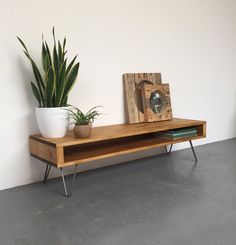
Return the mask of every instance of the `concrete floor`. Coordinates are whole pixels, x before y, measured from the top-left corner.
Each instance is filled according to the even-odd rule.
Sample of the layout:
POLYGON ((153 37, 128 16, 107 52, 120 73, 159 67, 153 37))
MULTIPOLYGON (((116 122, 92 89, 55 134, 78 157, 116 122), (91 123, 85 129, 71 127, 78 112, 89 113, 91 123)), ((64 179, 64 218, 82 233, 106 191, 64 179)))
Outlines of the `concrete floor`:
POLYGON ((39 183, 11 189, 0 192, 0 245, 24 245, 28 244, 41 245, 134 245, 236 245, 236 139, 232 139, 195 148, 199 159, 198 165, 194 167, 193 155, 189 149, 173 152, 171 156, 165 155, 148 158, 84 173, 79 175, 79 185, 75 187, 73 196, 68 199, 61 195, 61 179, 50 180, 46 185, 39 183))

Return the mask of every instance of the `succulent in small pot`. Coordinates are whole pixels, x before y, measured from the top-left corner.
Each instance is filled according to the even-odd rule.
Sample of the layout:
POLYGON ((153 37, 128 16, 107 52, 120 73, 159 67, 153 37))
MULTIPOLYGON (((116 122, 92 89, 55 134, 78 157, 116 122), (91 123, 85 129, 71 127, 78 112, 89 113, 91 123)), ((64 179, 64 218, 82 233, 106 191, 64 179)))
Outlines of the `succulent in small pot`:
POLYGON ((73 134, 74 132, 75 137, 82 138, 86 138, 90 137, 92 130, 92 124, 93 122, 101 113, 96 110, 99 106, 94 107, 85 113, 84 113, 79 109, 76 107, 72 106, 68 109, 67 109, 69 112, 69 118, 72 119, 72 123, 74 123, 73 134))
POLYGON ((77 55, 69 62, 66 56, 67 51, 66 48, 66 38, 61 42, 56 40, 54 29, 52 31, 54 42, 53 48, 51 51, 47 43, 43 38, 42 43, 41 57, 42 61, 42 70, 36 63, 31 56, 24 42, 18 37, 17 37, 23 48, 23 52, 31 63, 33 73, 36 81, 31 83, 32 92, 37 100, 39 105, 36 109, 36 118, 41 134, 46 138, 57 138, 65 136, 68 126, 68 111, 64 109, 67 108, 67 102, 69 94, 76 81, 79 69, 80 62, 75 62, 77 55))

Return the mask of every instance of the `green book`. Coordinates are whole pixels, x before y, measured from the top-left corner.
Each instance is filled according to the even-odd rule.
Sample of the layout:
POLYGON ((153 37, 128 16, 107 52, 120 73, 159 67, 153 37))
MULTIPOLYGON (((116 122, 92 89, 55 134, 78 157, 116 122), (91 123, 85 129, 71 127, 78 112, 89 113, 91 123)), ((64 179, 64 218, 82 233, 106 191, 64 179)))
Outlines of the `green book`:
POLYGON ((172 139, 173 140, 189 137, 196 137, 197 135, 197 133, 179 134, 181 135, 169 135, 164 133, 160 133, 155 135, 158 137, 164 138, 168 139, 172 139))
POLYGON ((194 127, 189 127, 187 128, 183 128, 171 130, 164 131, 158 132, 155 135, 158 137, 166 138, 174 140, 177 139, 189 137, 193 137, 197 136, 197 129, 194 127))
POLYGON ((195 133, 197 133, 197 129, 195 128, 180 128, 182 129, 178 129, 166 131, 160 132, 164 134, 177 136, 178 135, 185 135, 195 133))

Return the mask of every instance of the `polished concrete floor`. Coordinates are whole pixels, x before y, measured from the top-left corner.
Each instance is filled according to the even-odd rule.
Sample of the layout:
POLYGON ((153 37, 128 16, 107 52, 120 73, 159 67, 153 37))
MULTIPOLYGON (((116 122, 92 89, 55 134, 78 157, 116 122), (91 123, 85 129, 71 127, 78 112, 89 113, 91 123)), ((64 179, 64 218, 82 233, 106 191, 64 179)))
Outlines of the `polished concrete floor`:
POLYGON ((203 146, 195 147, 199 160, 195 167, 192 152, 188 149, 174 152, 170 155, 161 155, 84 173, 79 175, 79 184, 75 187, 73 196, 67 199, 61 193, 61 179, 50 180, 46 185, 39 183, 11 189, 0 192, 0 245, 54 245, 160 245, 236 245, 236 139, 233 139, 203 146))

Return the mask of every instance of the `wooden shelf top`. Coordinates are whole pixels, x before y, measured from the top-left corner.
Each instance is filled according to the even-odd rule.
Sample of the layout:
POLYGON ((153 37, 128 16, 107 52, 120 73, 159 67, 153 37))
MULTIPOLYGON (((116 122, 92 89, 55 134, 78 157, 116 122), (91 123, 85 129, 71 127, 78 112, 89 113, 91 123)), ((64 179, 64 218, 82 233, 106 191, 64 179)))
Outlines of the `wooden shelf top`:
POLYGON ((204 121, 186 119, 174 118, 172 120, 166 121, 148 123, 128 124, 123 124, 111 125, 107 126, 95 127, 92 129, 92 133, 91 137, 83 139, 74 137, 72 132, 70 130, 66 136, 62 138, 52 139, 44 138, 39 134, 35 134, 30 136, 31 139, 56 147, 62 147, 67 146, 78 145, 88 143, 96 142, 100 141, 125 137, 139 135, 147 133, 157 132, 167 130, 195 126, 206 124, 206 122, 204 121))

